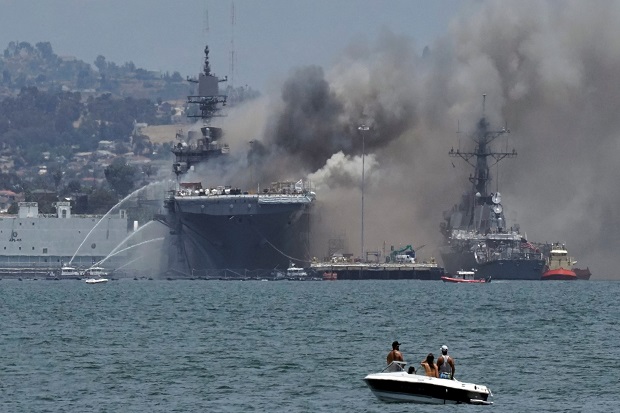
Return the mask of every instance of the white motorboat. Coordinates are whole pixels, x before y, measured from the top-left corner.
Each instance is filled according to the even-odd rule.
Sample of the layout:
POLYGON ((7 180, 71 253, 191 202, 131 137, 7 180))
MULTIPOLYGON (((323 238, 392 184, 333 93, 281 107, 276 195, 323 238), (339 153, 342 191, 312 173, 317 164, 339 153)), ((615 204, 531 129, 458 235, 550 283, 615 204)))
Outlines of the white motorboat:
POLYGON ((93 284, 104 283, 110 281, 106 278, 89 278, 84 281, 88 284, 93 284))
POLYGON ((296 267, 294 263, 291 263, 289 267, 286 272, 286 278, 290 280, 305 280, 308 278, 308 274, 303 267, 296 267))
POLYGON ((487 399, 492 395, 491 390, 485 386, 453 380, 436 378, 418 374, 413 370, 409 373, 405 369, 406 362, 394 361, 387 366, 382 372, 367 375, 364 380, 375 396, 383 401, 392 402, 408 402, 428 404, 468 404, 489 405, 494 403, 487 399))

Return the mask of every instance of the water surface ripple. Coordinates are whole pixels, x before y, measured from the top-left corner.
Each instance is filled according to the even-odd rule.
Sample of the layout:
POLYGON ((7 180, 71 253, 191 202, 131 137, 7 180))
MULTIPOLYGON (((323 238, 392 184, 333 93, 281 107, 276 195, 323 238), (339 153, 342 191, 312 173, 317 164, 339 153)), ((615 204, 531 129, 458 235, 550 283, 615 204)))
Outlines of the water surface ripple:
MULTIPOLYGON (((51 282, 0 280, 0 412, 347 412, 437 412, 439 407, 381 403, 373 396, 361 378, 383 368, 390 343, 399 339, 406 360, 418 365, 428 352, 438 353, 440 345, 447 344, 456 360, 458 379, 488 385, 494 393, 494 411, 519 412, 619 411, 616 394, 620 387, 618 309, 615 299, 620 293, 620 282, 496 282, 486 285, 455 285, 429 281, 339 281, 335 282, 183 281, 120 280, 93 286, 77 281, 51 282)), ((447 406, 442 411, 476 411, 487 408, 472 406, 447 406)))

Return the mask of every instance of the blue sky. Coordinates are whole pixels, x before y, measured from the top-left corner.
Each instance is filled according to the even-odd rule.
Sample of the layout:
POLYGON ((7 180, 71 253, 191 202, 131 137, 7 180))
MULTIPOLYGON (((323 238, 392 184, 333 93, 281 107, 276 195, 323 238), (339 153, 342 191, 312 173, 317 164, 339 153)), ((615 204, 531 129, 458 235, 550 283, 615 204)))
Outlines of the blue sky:
POLYGON ((381 30, 389 29, 397 34, 411 37, 419 50, 446 32, 450 21, 459 11, 464 3, 454 0, 417 1, 405 0, 264 0, 260 1, 240 0, 80 0, 0 0, 0 48, 4 49, 9 41, 26 41, 33 44, 48 40, 57 54, 74 56, 91 64, 99 54, 120 65, 131 60, 139 67, 151 70, 178 71, 183 75, 192 75, 201 70, 203 47, 208 43, 211 49, 212 68, 219 76, 230 75, 230 53, 233 40, 236 58, 233 81, 235 86, 247 84, 255 89, 263 89, 271 80, 283 78, 294 67, 312 64, 327 67, 347 45, 356 40, 373 42, 381 30), (231 10, 234 2, 235 25, 231 24, 231 10))

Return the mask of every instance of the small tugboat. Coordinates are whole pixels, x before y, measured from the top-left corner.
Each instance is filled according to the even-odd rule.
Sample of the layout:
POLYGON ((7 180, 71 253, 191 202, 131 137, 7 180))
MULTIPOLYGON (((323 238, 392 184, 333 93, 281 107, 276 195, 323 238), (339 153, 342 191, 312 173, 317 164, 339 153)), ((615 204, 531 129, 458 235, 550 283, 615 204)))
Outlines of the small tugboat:
POLYGON ((491 277, 475 279, 475 270, 469 270, 471 271, 463 270, 459 270, 456 275, 452 275, 442 276, 441 280, 445 282, 456 283, 487 283, 491 282, 491 277))
POLYGON ((415 370, 410 368, 411 373, 405 370, 406 362, 393 361, 381 372, 367 375, 364 380, 375 396, 385 402, 408 402, 424 404, 465 404, 490 405, 494 403, 487 399, 492 395, 491 390, 486 386, 462 382, 456 380, 444 379, 415 374, 415 370))
POLYGON ((565 245, 560 243, 554 243, 547 259, 546 267, 541 279, 544 280, 574 280, 578 279, 577 274, 570 268, 577 262, 571 257, 569 257, 565 245))

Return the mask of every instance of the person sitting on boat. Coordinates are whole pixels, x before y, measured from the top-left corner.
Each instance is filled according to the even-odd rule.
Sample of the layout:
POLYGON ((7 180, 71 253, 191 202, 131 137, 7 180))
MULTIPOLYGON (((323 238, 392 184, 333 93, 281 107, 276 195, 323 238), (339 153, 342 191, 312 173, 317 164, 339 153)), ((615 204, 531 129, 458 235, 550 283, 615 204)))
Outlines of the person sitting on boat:
POLYGON ((442 355, 438 358, 437 363, 439 374, 439 378, 448 379, 454 380, 455 367, 453 358, 448 355, 448 345, 441 345, 441 351, 442 355))
POLYGON ((437 378, 438 376, 438 371, 437 367, 434 362, 434 355, 431 353, 429 353, 426 358, 421 363, 425 371, 425 375, 429 377, 433 377, 437 378))
POLYGON ((387 363, 388 365, 394 361, 404 361, 402 354, 399 350, 400 343, 398 341, 394 341, 392 344, 392 350, 388 353, 387 358, 387 363))

